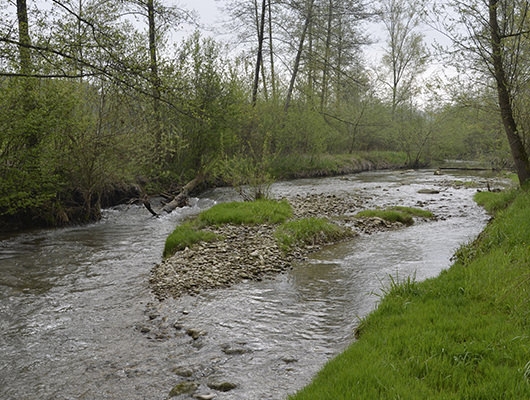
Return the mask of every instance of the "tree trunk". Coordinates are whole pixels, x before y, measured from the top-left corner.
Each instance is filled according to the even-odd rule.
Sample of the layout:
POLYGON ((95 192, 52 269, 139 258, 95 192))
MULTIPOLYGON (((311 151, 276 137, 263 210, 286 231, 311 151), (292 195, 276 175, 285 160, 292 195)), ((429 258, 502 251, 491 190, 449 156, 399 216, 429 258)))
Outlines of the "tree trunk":
POLYGON ((287 112, 289 108, 294 88, 295 83, 299 69, 305 39, 312 17, 312 11, 314 0, 308 0, 308 8, 305 20, 300 39, 293 69, 284 107, 284 111, 287 112))
POLYGON ((181 190, 171 201, 166 204, 158 211, 153 210, 147 195, 144 195, 139 199, 148 211, 157 218, 164 210, 167 213, 171 213, 174 209, 187 206, 189 205, 189 194, 195 189, 203 182, 205 177, 201 172, 196 177, 185 185, 181 190))
POLYGON ((503 52, 501 40, 501 32, 499 27, 497 10, 498 6, 498 0, 489 0, 489 18, 492 52, 492 59, 494 70, 494 74, 497 86, 498 100, 502 119, 505 131, 510 147, 520 185, 522 185, 530 179, 530 165, 525 147, 519 135, 517 125, 513 113, 510 91, 504 67, 503 52))
POLYGON ((331 42, 332 31, 333 13, 333 0, 329 0, 328 11, 327 29, 326 36, 324 56, 324 62, 322 74, 322 87, 320 103, 320 110, 323 111, 327 105, 328 87, 328 81, 330 64, 331 42))
POLYGON ((271 82, 272 98, 275 103, 277 97, 276 90, 276 80, 275 76, 274 57, 273 45, 272 26, 272 17, 271 0, 268 0, 268 18, 269 48, 270 66, 271 82))
POLYGON ((161 85, 158 67, 157 53, 156 28, 154 2, 154 0, 147 0, 146 4, 148 16, 148 29, 149 43, 150 65, 150 69, 153 101, 154 125, 153 129, 155 130, 155 154, 163 154, 161 147, 162 143, 162 129, 160 105, 161 101, 161 94, 160 89, 161 85))
POLYGON ((33 68, 32 67, 31 56, 30 51, 31 41, 29 33, 29 25, 28 20, 27 5, 26 0, 17 0, 17 15, 19 35, 19 54, 20 70, 21 74, 28 76, 31 74, 33 68))
MULTIPOLYGON (((263 61, 262 53, 263 49, 264 33, 265 22, 266 4, 266 0, 262 0, 261 14, 259 23, 258 32, 258 45, 257 58, 255 70, 253 89, 252 96, 252 105, 255 106, 257 101, 257 96, 259 84, 260 67, 262 67, 263 61)), ((256 13, 257 11, 257 3, 256 5, 256 13)))

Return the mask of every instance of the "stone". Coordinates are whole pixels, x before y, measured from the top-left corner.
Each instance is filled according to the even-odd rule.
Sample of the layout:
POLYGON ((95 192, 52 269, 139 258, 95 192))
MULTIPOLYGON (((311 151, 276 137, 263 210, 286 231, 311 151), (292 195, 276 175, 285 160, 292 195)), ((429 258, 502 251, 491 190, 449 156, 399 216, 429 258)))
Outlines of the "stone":
POLYGON ((181 382, 174 386, 170 392, 168 397, 174 397, 178 396, 182 394, 191 394, 195 392, 199 385, 197 384, 198 383, 185 381, 186 382, 181 382))
POLYGON ((186 331, 186 335, 187 334, 195 340, 197 340, 199 337, 204 336, 208 333, 207 332, 196 329, 189 329, 186 331))
POLYGON ((213 393, 210 393, 206 394, 197 394, 193 396, 195 398, 199 400, 209 400, 213 399, 218 396, 217 395, 213 393))
POLYGON ((421 189, 417 191, 417 193, 422 194, 439 194, 440 192, 439 190, 433 189, 421 189))
POLYGON ((239 355, 243 354, 251 352, 250 351, 250 350, 246 348, 241 346, 228 344, 225 344, 221 346, 222 351, 227 355, 239 355))
POLYGON ((191 377, 193 374, 193 370, 192 370, 189 368, 181 366, 176 366, 178 367, 173 368, 172 372, 179 376, 186 377, 191 377))
POLYGON ((209 388, 223 392, 227 392, 236 388, 237 384, 225 381, 211 381, 206 384, 209 388))

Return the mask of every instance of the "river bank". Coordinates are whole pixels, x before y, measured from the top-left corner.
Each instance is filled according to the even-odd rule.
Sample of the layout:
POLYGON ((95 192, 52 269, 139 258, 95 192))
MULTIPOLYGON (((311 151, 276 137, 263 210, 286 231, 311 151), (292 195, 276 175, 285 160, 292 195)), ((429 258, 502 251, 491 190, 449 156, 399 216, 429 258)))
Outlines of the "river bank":
POLYGON ((530 194, 527 190, 516 193, 479 193, 477 198, 495 216, 475 242, 463 246, 456 252, 454 264, 435 278, 419 283, 410 277, 402 281, 391 281, 377 309, 363 320, 357 330, 358 341, 326 365, 318 374, 312 383, 295 395, 288 398, 294 400, 317 399, 393 399, 397 398, 418 399, 459 399, 463 398, 512 399, 530 398, 530 364, 527 351, 530 347, 528 308, 530 300, 528 292, 530 249, 530 194))

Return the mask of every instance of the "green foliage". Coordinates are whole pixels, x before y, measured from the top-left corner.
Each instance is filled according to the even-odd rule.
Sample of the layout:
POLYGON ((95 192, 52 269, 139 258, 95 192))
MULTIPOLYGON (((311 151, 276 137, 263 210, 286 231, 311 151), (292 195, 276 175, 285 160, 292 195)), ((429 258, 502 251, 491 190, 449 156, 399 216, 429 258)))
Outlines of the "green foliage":
POLYGON ((301 245, 314 245, 334 242, 352 236, 353 232, 349 229, 334 224, 322 218, 316 218, 313 217, 285 222, 276 229, 275 235, 283 251, 290 251, 294 246, 301 245))
POLYGON ((377 309, 362 321, 359 330, 359 340, 325 366, 312 383, 290 399, 294 400, 313 399, 427 399, 514 399, 530 398, 530 387, 528 376, 530 337, 528 333, 530 296, 527 289, 530 281, 530 194, 519 190, 505 211, 499 212, 473 245, 477 251, 468 253, 465 265, 458 262, 435 278, 419 283, 412 280, 391 282, 377 309))
POLYGON ((215 241, 218 237, 214 234, 215 233, 197 229, 192 223, 186 223, 176 227, 174 231, 167 237, 162 257, 167 258, 171 256, 176 252, 184 249, 196 243, 204 241, 215 241))
POLYGON ((362 218, 371 218, 375 217, 383 219, 390 222, 399 222, 406 225, 412 225, 414 221, 413 217, 417 217, 430 219, 434 217, 430 211, 411 207, 396 206, 388 209, 382 209, 364 210, 357 213, 355 217, 362 218))
POLYGON ((265 199, 262 199, 250 202, 240 202, 220 203, 205 211, 201 212, 197 218, 197 222, 202 226, 211 225, 234 224, 277 224, 283 222, 292 216, 292 209, 289 203, 285 200, 279 201, 265 199))

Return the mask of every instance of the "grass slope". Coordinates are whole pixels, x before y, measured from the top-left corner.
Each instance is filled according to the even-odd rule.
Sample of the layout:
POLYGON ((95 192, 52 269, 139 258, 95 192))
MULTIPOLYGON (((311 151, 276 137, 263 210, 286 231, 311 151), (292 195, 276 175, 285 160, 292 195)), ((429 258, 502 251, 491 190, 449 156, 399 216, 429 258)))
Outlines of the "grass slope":
POLYGON ((494 193, 478 194, 477 201, 496 213, 494 218, 475 242, 465 245, 457 252, 455 264, 436 278, 419 283, 410 278, 402 282, 395 282, 388 288, 377 309, 362 321, 358 329, 359 340, 325 366, 311 384, 289 399, 294 400, 389 399, 530 399, 530 193, 521 191, 516 193, 494 193))

